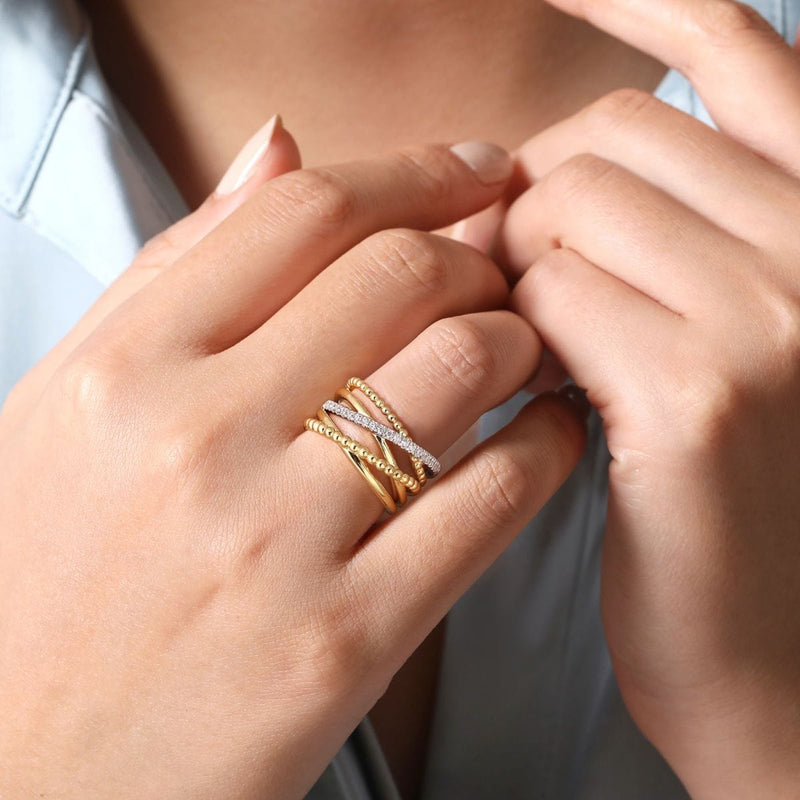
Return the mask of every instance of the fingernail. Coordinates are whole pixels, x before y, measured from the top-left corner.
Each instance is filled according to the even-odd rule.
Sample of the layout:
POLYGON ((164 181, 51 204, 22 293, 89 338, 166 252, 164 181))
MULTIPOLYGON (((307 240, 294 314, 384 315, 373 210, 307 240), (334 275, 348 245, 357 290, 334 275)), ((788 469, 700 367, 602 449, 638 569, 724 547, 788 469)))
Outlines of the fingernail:
POLYGON ((588 418, 591 412, 592 407, 587 398, 586 391, 572 383, 563 385, 556 393, 561 397, 570 402, 575 409, 585 421, 588 418))
POLYGON ((475 174, 479 181, 485 184, 491 184, 506 180, 510 177, 513 167, 510 155, 503 149, 496 145, 485 142, 463 142, 450 147, 451 152, 466 164, 475 174))
POLYGON ((230 194, 239 188, 252 176, 261 160, 269 148, 276 132, 282 128, 282 121, 280 115, 276 114, 252 136, 240 151, 225 173, 218 186, 216 192, 219 196, 230 194))

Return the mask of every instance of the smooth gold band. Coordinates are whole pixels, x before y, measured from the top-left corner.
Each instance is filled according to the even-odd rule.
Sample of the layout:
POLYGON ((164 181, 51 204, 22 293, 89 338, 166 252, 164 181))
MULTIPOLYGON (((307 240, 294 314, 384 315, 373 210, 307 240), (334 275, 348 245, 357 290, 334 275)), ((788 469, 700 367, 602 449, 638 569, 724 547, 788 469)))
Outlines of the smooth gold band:
MULTIPOLYGON (((305 423, 306 429, 324 435, 337 443, 357 470, 367 482, 386 510, 390 513, 396 513, 397 506, 391 495, 368 467, 363 453, 357 452, 357 448, 352 448, 353 444, 357 445, 342 434, 328 414, 322 408, 318 412, 319 419, 308 418, 305 423)), ((374 455, 364 447, 367 455, 374 455)))
MULTIPOLYGON (((395 469, 400 469, 396 459, 389 446, 388 442, 383 437, 376 433, 371 432, 385 460, 395 469)), ((354 396, 352 392, 342 389, 336 395, 337 399, 343 400, 351 405, 354 410, 367 416, 370 416, 363 404, 354 396)), ((392 478, 391 480, 392 494, 399 505, 403 505, 406 501, 407 495, 406 487, 398 481, 392 478)))

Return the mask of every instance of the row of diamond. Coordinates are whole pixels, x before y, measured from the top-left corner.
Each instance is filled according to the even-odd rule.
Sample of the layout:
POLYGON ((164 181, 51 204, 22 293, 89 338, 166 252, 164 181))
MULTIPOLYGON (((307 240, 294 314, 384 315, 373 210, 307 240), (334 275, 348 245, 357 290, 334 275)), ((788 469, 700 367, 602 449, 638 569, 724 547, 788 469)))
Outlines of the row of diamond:
POLYGON ((323 405, 323 410, 348 420, 391 442, 422 461, 430 471, 431 476, 435 477, 441 470, 441 464, 432 454, 417 444, 410 438, 387 426, 382 424, 371 417, 360 413, 342 404, 332 400, 328 400, 323 405))

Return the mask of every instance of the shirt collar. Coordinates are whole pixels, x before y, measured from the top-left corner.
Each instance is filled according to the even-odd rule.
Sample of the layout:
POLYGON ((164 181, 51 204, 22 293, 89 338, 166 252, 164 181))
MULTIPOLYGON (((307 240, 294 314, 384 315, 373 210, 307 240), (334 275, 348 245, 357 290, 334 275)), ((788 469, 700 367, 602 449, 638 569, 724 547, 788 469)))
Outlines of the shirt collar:
POLYGON ((88 25, 73 0, 0 0, 0 83, 3 93, 0 109, 0 205, 11 214, 19 215, 25 203, 45 154, 80 73, 87 48, 89 35, 88 25))

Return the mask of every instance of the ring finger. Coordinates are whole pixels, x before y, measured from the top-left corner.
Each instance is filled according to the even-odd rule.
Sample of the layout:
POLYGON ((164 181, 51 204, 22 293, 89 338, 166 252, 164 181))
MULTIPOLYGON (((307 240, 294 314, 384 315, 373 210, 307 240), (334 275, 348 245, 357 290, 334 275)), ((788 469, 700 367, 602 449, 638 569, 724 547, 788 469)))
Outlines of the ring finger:
MULTIPOLYGON (((457 440, 481 415, 513 394, 530 377, 541 355, 541 343, 531 327, 515 314, 502 310, 470 314, 437 321, 366 379, 367 383, 391 406, 414 440, 438 456, 457 440)), ((341 533, 327 548, 346 555, 383 511, 383 507, 364 478, 346 462, 348 458, 338 445, 313 432, 305 432, 294 440, 287 453, 293 480, 308 481, 309 496, 317 496, 322 485, 326 497, 336 498, 336 502, 319 505, 310 511, 319 517, 309 530, 330 531, 332 509, 342 518, 341 533)), ((352 437, 377 453, 375 442, 367 432, 352 437)), ((413 474, 401 450, 393 446, 401 467, 413 474)), ((333 397, 339 386, 330 384, 327 395, 318 397, 318 405, 333 397)), ((362 400, 372 416, 381 421, 381 414, 362 396, 362 400)), ((298 413, 297 430, 303 424, 298 413)))

